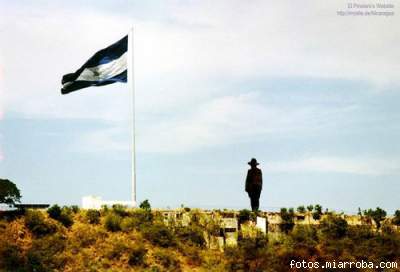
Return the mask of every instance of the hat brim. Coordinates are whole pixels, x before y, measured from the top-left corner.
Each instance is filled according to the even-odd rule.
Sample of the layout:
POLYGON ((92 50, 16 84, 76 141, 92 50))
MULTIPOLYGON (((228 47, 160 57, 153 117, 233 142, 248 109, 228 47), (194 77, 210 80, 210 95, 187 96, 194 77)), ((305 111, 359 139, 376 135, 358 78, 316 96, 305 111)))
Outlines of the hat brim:
POLYGON ((252 163, 251 161, 247 163, 250 165, 254 165, 252 164, 256 165, 260 165, 259 164, 258 162, 252 163))

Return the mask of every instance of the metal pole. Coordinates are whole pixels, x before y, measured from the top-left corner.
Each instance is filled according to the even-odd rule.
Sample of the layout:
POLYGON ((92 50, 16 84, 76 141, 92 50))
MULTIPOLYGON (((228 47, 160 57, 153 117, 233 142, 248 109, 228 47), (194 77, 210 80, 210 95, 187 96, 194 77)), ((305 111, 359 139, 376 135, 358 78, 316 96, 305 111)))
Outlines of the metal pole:
POLYGON ((134 55, 133 32, 133 27, 129 30, 128 39, 128 82, 130 91, 131 99, 132 122, 131 123, 132 131, 131 129, 132 137, 132 177, 131 175, 132 181, 132 206, 136 206, 136 161, 135 138, 135 96, 134 73, 134 55))

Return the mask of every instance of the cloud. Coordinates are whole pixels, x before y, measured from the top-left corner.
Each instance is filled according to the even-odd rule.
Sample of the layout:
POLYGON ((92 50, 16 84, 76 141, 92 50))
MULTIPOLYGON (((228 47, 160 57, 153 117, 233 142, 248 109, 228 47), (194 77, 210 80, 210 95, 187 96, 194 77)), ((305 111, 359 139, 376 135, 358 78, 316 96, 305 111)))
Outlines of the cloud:
POLYGON ((266 165, 266 169, 271 172, 282 173, 317 172, 357 174, 358 175, 370 175, 374 176, 389 175, 400 175, 400 158, 375 158, 375 159, 356 157, 351 158, 330 156, 312 157, 302 158, 297 160, 280 162, 271 162, 266 165))
POLYGON ((76 141, 72 143, 72 149, 76 151, 83 152, 113 152, 126 151, 130 150, 131 146, 129 140, 129 138, 131 135, 130 131, 125 129, 123 125, 117 126, 115 125, 105 129, 100 129, 87 132, 79 136, 76 141))
MULTIPOLYGON (((334 128, 341 121, 345 122, 346 116, 356 109, 352 106, 341 106, 331 107, 314 105, 310 106, 277 105, 263 101, 265 94, 257 92, 248 92, 248 93, 218 97, 203 103, 194 108, 184 110, 180 114, 166 118, 144 119, 138 121, 136 126, 137 148, 139 152, 158 152, 177 153, 195 151, 203 148, 250 142, 271 135, 295 135, 299 136, 303 133, 310 135, 323 129, 334 128)), ((86 133, 77 141, 76 146, 85 146, 85 150, 128 150, 130 146, 130 132, 125 122, 111 123, 109 128, 86 133)))
MULTIPOLYGON (((1 45, 0 65, 4 76, 3 92, 4 106, 7 111, 20 113, 27 117, 42 118, 95 118, 105 120, 116 120, 127 119, 123 107, 117 107, 127 96, 109 98, 104 92, 94 88, 83 91, 79 94, 61 98, 59 92, 61 76, 78 68, 91 54, 116 40, 126 33, 131 25, 135 25, 135 67, 138 104, 138 111, 142 113, 177 109, 189 104, 195 104, 198 98, 211 98, 221 96, 226 89, 215 86, 214 79, 233 80, 260 77, 272 78, 293 77, 364 80, 381 88, 387 85, 399 85, 400 64, 396 61, 400 56, 397 46, 400 42, 399 17, 383 18, 344 18, 336 15, 336 10, 344 6, 344 2, 321 3, 314 1, 304 1, 295 4, 291 1, 268 3, 264 1, 241 2, 221 1, 196 1, 188 3, 173 2, 166 6, 164 11, 146 18, 136 15, 146 7, 140 6, 106 9, 87 8, 77 4, 49 5, 32 4, 25 6, 17 4, 2 4, 0 31, 7 38, 1 45)), ((127 91, 125 85, 103 87, 111 92, 116 90, 127 91)))

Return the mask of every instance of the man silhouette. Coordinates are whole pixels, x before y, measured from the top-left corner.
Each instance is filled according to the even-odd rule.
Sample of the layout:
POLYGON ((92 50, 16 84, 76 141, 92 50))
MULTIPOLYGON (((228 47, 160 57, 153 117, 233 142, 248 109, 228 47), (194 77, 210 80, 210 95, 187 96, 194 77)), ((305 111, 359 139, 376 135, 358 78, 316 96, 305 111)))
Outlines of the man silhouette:
POLYGON ((246 179, 245 188, 245 190, 248 194, 250 198, 252 211, 258 211, 259 207, 259 201, 260 195, 262 188, 262 174, 261 170, 256 166, 259 165, 259 164, 255 158, 252 158, 250 162, 247 163, 251 166, 251 167, 248 171, 246 179))

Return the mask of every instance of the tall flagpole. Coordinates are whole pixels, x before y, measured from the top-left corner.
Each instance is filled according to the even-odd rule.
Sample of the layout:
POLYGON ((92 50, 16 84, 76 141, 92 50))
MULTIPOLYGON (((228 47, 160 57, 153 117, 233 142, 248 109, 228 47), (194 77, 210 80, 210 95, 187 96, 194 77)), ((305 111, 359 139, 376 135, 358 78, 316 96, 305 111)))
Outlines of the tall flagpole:
POLYGON ((132 129, 131 134, 132 132, 132 170, 131 174, 132 188, 131 186, 132 197, 131 201, 133 206, 136 206, 136 161, 135 138, 135 96, 134 73, 134 55, 133 32, 133 27, 129 30, 128 39, 128 81, 131 98, 131 102, 132 120, 131 125, 132 129))

